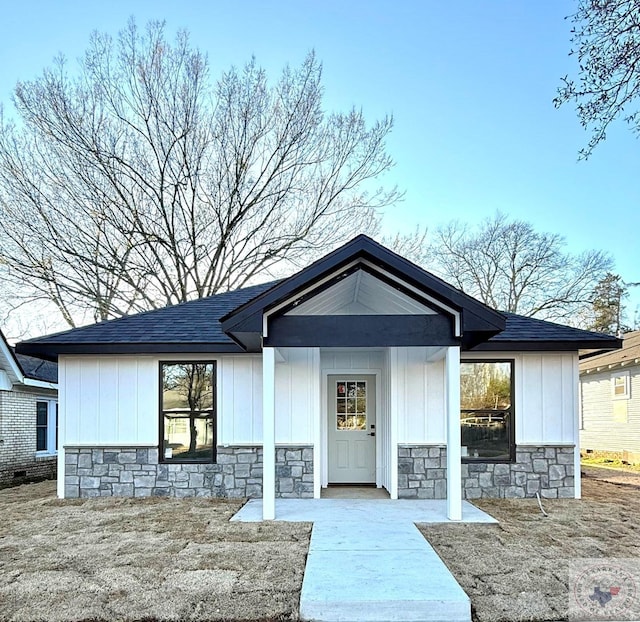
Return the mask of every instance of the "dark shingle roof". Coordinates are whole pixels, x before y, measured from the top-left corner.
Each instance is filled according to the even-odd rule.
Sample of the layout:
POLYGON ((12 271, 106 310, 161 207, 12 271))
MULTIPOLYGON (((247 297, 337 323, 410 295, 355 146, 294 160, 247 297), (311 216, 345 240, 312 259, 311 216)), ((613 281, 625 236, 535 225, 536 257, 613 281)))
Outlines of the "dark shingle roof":
POLYGON ((45 382, 58 383, 58 367, 57 363, 39 358, 21 354, 14 352, 15 356, 26 377, 32 379, 45 382))
MULTIPOLYGON (((59 353, 84 353, 197 352, 243 352, 242 348, 221 330, 220 319, 234 309, 273 287, 279 280, 157 310, 151 311, 22 342, 18 347, 22 353, 29 352, 53 358, 59 353)), ((506 326, 504 331, 475 347, 474 351, 485 351, 606 349, 620 347, 619 340, 610 336, 505 312, 506 326)), ((29 359, 28 368, 53 377, 53 367, 43 366, 43 360, 17 354, 20 361, 29 359)))
POLYGON ((37 357, 27 356, 17 353, 14 347, 10 346, 1 330, 0 331, 0 370, 4 367, 9 373, 13 381, 22 382, 23 378, 50 383, 57 384, 57 363, 37 357))
POLYGON ((620 342, 616 338, 606 334, 588 331, 538 319, 507 312, 502 312, 506 319, 506 325, 505 330, 492 337, 486 343, 478 345, 477 350, 496 350, 518 345, 521 349, 552 349, 556 343, 559 349, 568 349, 574 344, 572 349, 593 349, 604 348, 608 349, 620 347, 620 342))
POLYGON ((87 346, 96 346, 95 353, 130 353, 141 352, 139 343, 151 346, 144 351, 167 352, 201 351, 238 352, 244 351, 232 339, 222 332, 219 318, 278 283, 274 281, 217 295, 75 329, 24 341, 17 346, 20 353, 31 354, 55 358, 58 353, 74 353, 87 352, 87 346))

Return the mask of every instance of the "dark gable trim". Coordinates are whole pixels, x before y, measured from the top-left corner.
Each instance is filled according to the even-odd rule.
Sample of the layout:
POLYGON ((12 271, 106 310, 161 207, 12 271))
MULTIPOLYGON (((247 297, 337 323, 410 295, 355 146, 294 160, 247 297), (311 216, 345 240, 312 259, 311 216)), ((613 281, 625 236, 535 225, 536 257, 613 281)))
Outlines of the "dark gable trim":
POLYGON ((238 345, 233 343, 191 343, 187 342, 179 343, 174 342, 164 343, 137 343, 133 342, 123 343, 33 343, 23 342, 20 346, 21 353, 26 354, 37 353, 40 358, 56 361, 59 355, 85 354, 89 355, 144 354, 170 354, 174 353, 189 354, 205 353, 209 354, 224 353, 242 353, 246 351, 238 345))
MULTIPOLYGON (((463 330, 485 329, 495 333, 504 330, 506 321, 503 315, 461 292, 438 278, 385 248, 363 234, 270 289, 220 319, 224 333, 251 330, 261 330, 262 314, 285 300, 292 298, 314 283, 338 271, 353 261, 364 260, 392 274, 398 279, 426 292, 444 304, 462 311, 463 330), (474 326, 467 323, 467 310, 472 324, 477 319, 482 326, 474 326)), ((379 274, 374 269, 373 273, 379 278, 379 274)))
POLYGON ((441 315, 411 315, 407 316, 389 315, 337 315, 335 316, 276 316, 270 320, 268 337, 264 341, 265 346, 296 347, 371 347, 437 345, 459 345, 460 340, 454 337, 452 318, 441 315))
POLYGON ((302 304, 330 288, 346 278, 359 271, 364 272, 374 277, 383 283, 399 291, 406 296, 439 314, 448 312, 427 299, 420 296, 402 284, 377 271, 369 265, 359 263, 346 269, 305 295, 295 299, 278 311, 278 315, 285 315, 297 306, 302 304))
POLYGON ((564 340, 560 341, 552 340, 524 340, 502 341, 498 340, 485 342, 467 350, 471 352, 498 351, 509 352, 528 351, 574 351, 592 349, 596 348, 601 349, 605 348, 610 349, 615 349, 619 347, 616 339, 608 340, 593 340, 577 338, 573 340, 564 340))

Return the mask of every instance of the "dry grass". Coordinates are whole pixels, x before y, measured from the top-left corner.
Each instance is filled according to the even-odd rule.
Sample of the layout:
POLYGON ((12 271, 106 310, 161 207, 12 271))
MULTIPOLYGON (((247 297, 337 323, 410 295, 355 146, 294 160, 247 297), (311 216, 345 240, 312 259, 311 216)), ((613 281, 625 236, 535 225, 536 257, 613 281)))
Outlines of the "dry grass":
POLYGON ((308 523, 258 524, 227 522, 242 503, 210 499, 175 500, 169 499, 117 499, 55 500, 55 482, 44 482, 0 491, 0 620, 270 620, 297 619, 299 598, 311 527, 308 523))
MULTIPOLYGON (((45 482, 0 491, 0 620, 110 620, 296 620, 311 525, 302 523, 229 523, 241 503, 208 499, 119 499, 55 500, 55 483, 45 482)), ((471 598, 475 620, 484 622, 564 619, 568 612, 568 562, 577 558, 640 557, 640 474, 618 485, 601 479, 618 477, 611 469, 586 469, 590 477, 583 480, 584 500, 544 501, 549 517, 542 516, 535 500, 483 500, 477 504, 500 521, 499 525, 425 525, 420 527, 471 598)))
POLYGON ((596 478, 610 474, 608 469, 587 470, 589 477, 583 478, 583 500, 545 500, 543 504, 549 517, 542 516, 536 500, 482 500, 475 503, 500 521, 500 525, 421 525, 420 529, 442 558, 471 599, 475 620, 481 622, 505 622, 559 620, 567 618, 569 562, 580 558, 636 558, 640 556, 640 488, 632 485, 611 483, 596 478))

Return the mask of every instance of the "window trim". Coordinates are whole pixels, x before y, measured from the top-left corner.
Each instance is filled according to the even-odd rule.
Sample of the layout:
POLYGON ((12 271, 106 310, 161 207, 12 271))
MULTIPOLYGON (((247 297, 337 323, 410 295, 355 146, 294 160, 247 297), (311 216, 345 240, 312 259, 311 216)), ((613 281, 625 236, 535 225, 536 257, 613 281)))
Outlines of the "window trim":
POLYGON ((622 371, 612 372, 611 377, 611 396, 613 400, 630 400, 630 377, 629 370, 622 371), (617 378, 622 378, 624 381, 624 393, 621 395, 616 395, 615 390, 616 386, 615 382, 617 378))
POLYGON ((40 403, 45 403, 47 407, 46 436, 46 448, 42 450, 37 450, 37 431, 36 432, 36 444, 35 457, 56 456, 58 452, 58 439, 57 435, 58 425, 58 401, 49 397, 44 397, 36 396, 36 403, 35 413, 36 417, 35 428, 37 430, 37 404, 40 403))
POLYGON ((166 464, 215 464, 217 459, 218 421, 217 369, 217 359, 202 359, 188 360, 182 359, 180 360, 159 360, 158 365, 159 382, 158 385, 158 418, 159 427, 158 446, 158 457, 159 463, 166 464), (164 454, 164 420, 163 399, 163 367, 166 365, 184 365, 191 364, 212 365, 212 377, 213 407, 212 411, 213 425, 213 442, 212 451, 210 459, 202 460, 185 460, 165 459, 164 454))
MULTIPOLYGON (((511 368, 510 381, 510 394, 511 398, 510 413, 511 424, 509 427, 509 433, 508 437, 509 445, 509 458, 475 458, 462 456, 461 460, 463 464, 480 464, 484 463, 503 464, 510 464, 516 462, 516 445, 515 436, 516 414, 516 404, 515 393, 516 383, 515 381, 516 367, 514 358, 473 358, 461 359, 459 364, 470 363, 509 363, 511 368)), ((459 409, 461 414, 462 408, 459 409)))

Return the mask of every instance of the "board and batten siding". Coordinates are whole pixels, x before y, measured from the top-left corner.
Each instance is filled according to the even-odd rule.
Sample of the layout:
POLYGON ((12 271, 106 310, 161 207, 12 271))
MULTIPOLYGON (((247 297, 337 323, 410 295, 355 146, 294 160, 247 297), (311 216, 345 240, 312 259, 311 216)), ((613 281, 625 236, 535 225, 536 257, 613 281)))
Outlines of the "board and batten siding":
POLYGON ((113 445, 120 444, 157 445, 158 433, 158 360, 150 357, 74 357, 60 356, 59 361, 59 378, 60 427, 63 432, 62 446, 93 444, 113 445))
POLYGON ((581 400, 581 415, 580 448, 585 449, 616 452, 624 451, 640 452, 640 366, 631 366, 595 373, 583 374, 580 378, 581 400), (627 415, 625 423, 619 416, 614 416, 614 401, 612 397, 612 374, 628 370, 629 376, 630 397, 626 402, 627 415))
MULTIPOLYGON (((577 443, 575 432, 578 408, 577 368, 578 364, 577 354, 571 353, 470 353, 462 352, 461 360, 514 359, 515 389, 514 401, 516 416, 515 425, 516 445, 569 445, 577 443)), ((425 348, 397 348, 397 361, 395 369, 397 392, 398 444, 446 444, 445 389, 444 360, 427 361, 425 348)))
MULTIPOLYGON (((388 366, 389 352, 371 350, 344 351, 307 348, 280 349, 276 368, 276 444, 314 444, 319 414, 321 373, 376 370, 381 371, 379 427, 385 444, 445 444, 444 359, 428 361, 426 348, 393 348, 393 367, 388 366), (394 410, 395 422, 388 416, 394 410), (396 395, 385 395, 392 388, 396 395)), ((176 356, 61 356, 60 361, 60 391, 62 443, 67 446, 92 445, 157 445, 159 425, 159 360, 175 360, 176 356)), ((515 358, 516 392, 516 443, 531 445, 574 444, 577 407, 577 356, 573 354, 527 354, 495 353, 480 355, 462 354, 463 358, 515 358)), ((262 367, 260 355, 219 355, 209 357, 218 361, 218 445, 253 445, 262 443, 262 367)), ((632 383, 632 394, 640 394, 637 376, 632 383)), ((203 360, 205 355, 181 356, 185 360, 203 360)), ((630 417, 640 417, 640 413, 630 411, 630 417)))
POLYGON ((425 445, 446 444, 445 387, 445 361, 443 356, 435 361, 427 361, 428 350, 426 347, 399 347, 394 349, 396 353, 394 371, 397 394, 395 401, 397 412, 397 443, 402 444, 416 444, 425 445))
MULTIPOLYGON (((175 355, 161 356, 60 356, 60 403, 64 446, 100 446, 157 445, 159 429, 159 361, 177 360, 175 355)), ((180 360, 217 360, 218 424, 218 445, 258 445, 262 443, 262 364, 260 355, 180 355, 180 360)), ((315 404, 319 404, 313 378, 319 378, 319 355, 317 349, 293 349, 282 349, 276 368, 276 444, 313 444, 315 404)))
POLYGON ((516 444, 531 445, 557 445, 578 443, 576 436, 578 409, 578 361, 577 354, 553 354, 523 354, 516 358, 516 444))
MULTIPOLYGON (((313 445, 315 440, 318 412, 320 405, 320 348, 278 348, 275 369, 275 403, 275 444, 304 445, 313 445)), ((261 404, 260 403, 259 408, 261 414, 261 404)))

